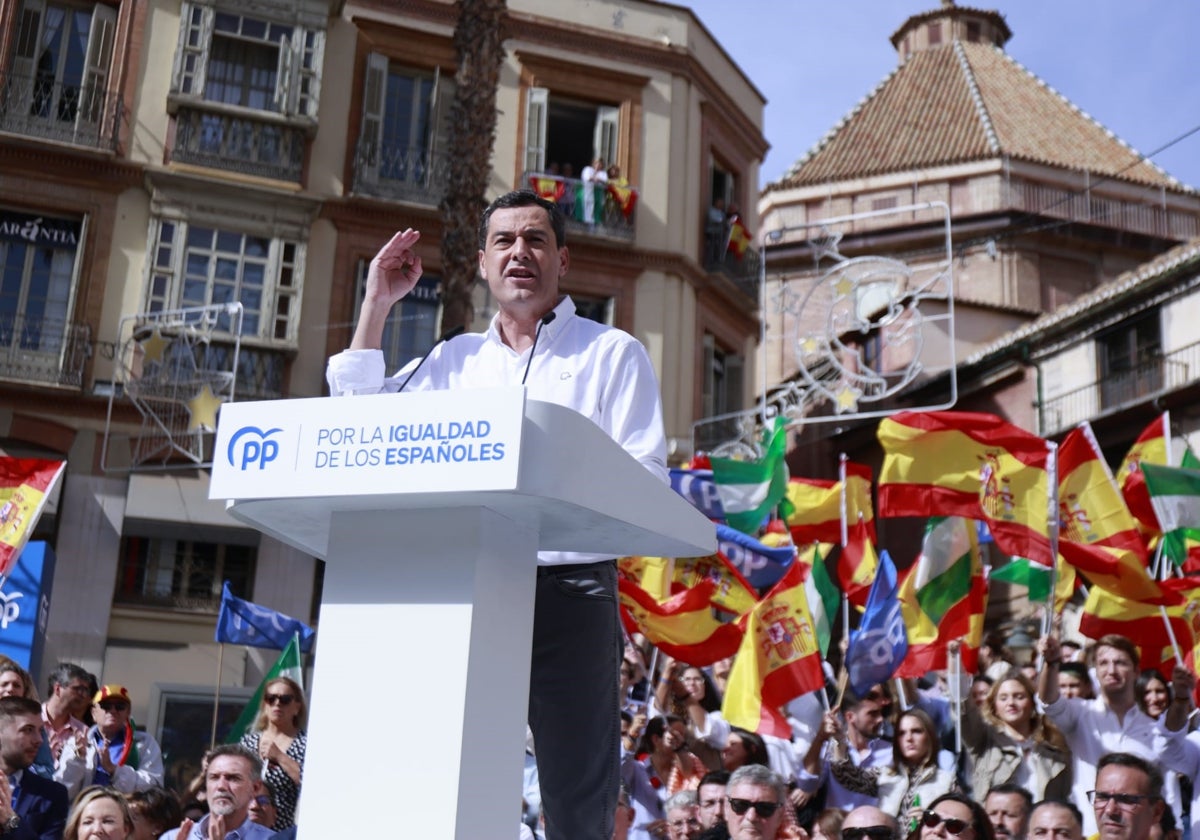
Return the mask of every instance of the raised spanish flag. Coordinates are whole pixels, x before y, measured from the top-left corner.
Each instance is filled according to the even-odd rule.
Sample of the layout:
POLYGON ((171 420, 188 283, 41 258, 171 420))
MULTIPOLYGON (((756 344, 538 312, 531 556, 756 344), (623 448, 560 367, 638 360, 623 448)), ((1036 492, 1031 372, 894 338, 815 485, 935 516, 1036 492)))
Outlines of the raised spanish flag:
POLYGON ((1105 634, 1119 634, 1135 641, 1141 654, 1139 668, 1162 670, 1174 660, 1174 652, 1166 625, 1168 621, 1181 650, 1186 664, 1195 673, 1200 673, 1200 606, 1198 590, 1180 592, 1180 603, 1164 607, 1144 603, 1096 587, 1090 590, 1081 614, 1079 632, 1085 636, 1096 641, 1105 634))
POLYGON ((811 613, 805 595, 804 577, 811 568, 808 563, 794 562, 779 582, 742 621, 745 633, 730 675, 722 707, 723 717, 732 725, 760 733, 791 738, 791 727, 779 709, 797 696, 823 688, 824 682, 821 655, 811 613))
POLYGON ((0 577, 6 577, 13 569, 21 552, 27 543, 54 487, 65 468, 67 462, 41 459, 0 457, 0 577))
POLYGON ((1116 479, 1130 511, 1145 532, 1154 536, 1162 532, 1151 505, 1140 468, 1141 463, 1156 464, 1166 466, 1171 465, 1170 450, 1170 431, 1169 414, 1165 412, 1147 426, 1133 444, 1123 460, 1117 472, 1116 479))
POLYGON ((734 217, 730 225, 727 251, 739 259, 743 257, 753 240, 752 236, 739 215, 734 217))
POLYGON ((742 639, 742 629, 737 622, 721 623, 715 617, 710 603, 716 586, 709 579, 690 589, 673 596, 661 604, 628 580, 619 577, 618 584, 622 618, 629 632, 640 632, 663 652, 682 662, 696 666, 708 665, 734 654, 742 639))
POLYGON ((619 574, 634 584, 658 602, 666 600, 672 593, 672 587, 674 559, 670 558, 646 556, 626 556, 618 559, 617 564, 619 574))
POLYGON ((751 610, 757 601, 757 594, 749 583, 720 551, 715 554, 702 557, 678 558, 674 561, 671 588, 672 593, 694 588, 704 581, 711 581, 715 587, 710 602, 721 610, 740 617, 751 610))
POLYGON ((878 572, 879 560, 872 529, 868 528, 865 520, 848 526, 848 540, 842 548, 837 560, 837 573, 840 586, 850 603, 861 609, 865 609, 868 600, 871 587, 878 572))
POLYGON ((908 633, 908 653, 896 674, 903 677, 916 677, 947 667, 946 643, 961 639, 963 664, 968 674, 975 670, 977 652, 982 639, 983 620, 986 609, 986 583, 983 574, 975 523, 958 517, 932 518, 927 524, 920 555, 899 584, 899 597, 908 633))
POLYGON ((1114 481, 1089 424, 1085 422, 1069 433, 1058 449, 1060 532, 1059 551, 1063 559, 1080 572, 1093 584, 1135 600, 1162 601, 1164 593, 1147 571, 1147 555, 1145 545, 1114 481))
POLYGON ((937 517, 954 515, 986 521, 997 545, 1007 553, 1051 563, 1048 534, 1049 512, 1048 448, 1045 441, 989 413, 935 411, 931 412, 900 412, 880 422, 877 434, 885 453, 878 485, 878 509, 881 516, 937 517))
POLYGON ((636 190, 628 185, 616 184, 609 182, 606 189, 616 205, 620 210, 624 218, 628 219, 633 212, 637 202, 638 194, 636 190))
POLYGON ((817 541, 841 544, 842 538, 842 522, 844 514, 848 524, 865 523, 871 538, 875 538, 874 514, 871 499, 872 472, 868 466, 847 461, 844 481, 793 477, 788 481, 786 496, 792 507, 785 521, 796 545, 817 541))
POLYGON ((561 178, 552 176, 535 174, 530 176, 530 184, 536 194, 543 199, 555 202, 559 201, 565 193, 565 183, 561 178))

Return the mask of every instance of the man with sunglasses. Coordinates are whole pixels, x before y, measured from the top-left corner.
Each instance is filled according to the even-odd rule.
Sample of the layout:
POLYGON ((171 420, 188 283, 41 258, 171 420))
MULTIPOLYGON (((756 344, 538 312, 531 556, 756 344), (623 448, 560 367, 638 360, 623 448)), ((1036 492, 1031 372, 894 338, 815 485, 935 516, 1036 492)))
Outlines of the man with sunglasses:
POLYGON ((784 809, 788 803, 786 786, 781 777, 767 767, 760 765, 746 765, 734 770, 726 787, 725 818, 731 840, 776 840, 785 821, 784 809))
POLYGON ((899 833, 899 823, 895 817, 874 806, 860 806, 848 812, 842 824, 841 835, 842 840, 897 840, 899 833))
POLYGON ((151 734, 136 729, 131 718, 131 700, 128 690, 123 685, 109 684, 100 687, 93 699, 93 717, 97 723, 88 732, 86 753, 83 757, 73 754, 61 765, 60 780, 66 786, 72 799, 85 787, 92 785, 108 786, 126 794, 162 785, 164 772, 161 747, 151 734))
POLYGON ((1109 753, 1099 760, 1094 790, 1087 792, 1099 827, 1099 840, 1148 840, 1153 827, 1159 823, 1165 805, 1162 798, 1163 784, 1163 773, 1153 762, 1129 753, 1109 753))

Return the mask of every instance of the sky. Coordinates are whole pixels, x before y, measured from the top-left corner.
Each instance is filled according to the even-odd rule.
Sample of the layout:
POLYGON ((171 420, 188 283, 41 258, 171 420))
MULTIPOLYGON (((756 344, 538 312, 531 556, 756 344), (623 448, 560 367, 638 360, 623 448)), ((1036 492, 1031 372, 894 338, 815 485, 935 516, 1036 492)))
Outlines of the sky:
MULTIPOLYGON (((1138 152, 1187 185, 1200 188, 1200 65, 1196 56, 1195 37, 1200 31, 1200 0, 977 0, 960 4, 1003 13, 1013 35, 1005 48, 1009 55, 1138 152), (1163 152, 1154 151, 1189 132, 1194 132, 1163 152)), ((778 179, 886 77, 899 61, 888 37, 911 15, 938 8, 937 0, 681 0, 693 11, 766 98, 764 135, 771 146, 760 172, 761 185, 778 179)))

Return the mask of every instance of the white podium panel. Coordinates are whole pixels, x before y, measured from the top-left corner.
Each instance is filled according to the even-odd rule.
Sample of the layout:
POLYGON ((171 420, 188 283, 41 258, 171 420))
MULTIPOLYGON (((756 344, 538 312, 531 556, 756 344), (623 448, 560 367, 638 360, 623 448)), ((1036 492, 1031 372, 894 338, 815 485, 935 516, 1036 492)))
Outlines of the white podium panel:
POLYGON ((402 814, 406 834, 450 840, 511 840, 518 827, 537 550, 673 556, 699 556, 716 550, 712 523, 634 460, 588 419, 559 405, 526 400, 523 388, 229 404, 222 407, 209 497, 231 499, 228 512, 267 534, 327 560, 318 635, 319 656, 310 707, 308 748, 300 816, 300 840, 379 829, 380 813, 402 814))

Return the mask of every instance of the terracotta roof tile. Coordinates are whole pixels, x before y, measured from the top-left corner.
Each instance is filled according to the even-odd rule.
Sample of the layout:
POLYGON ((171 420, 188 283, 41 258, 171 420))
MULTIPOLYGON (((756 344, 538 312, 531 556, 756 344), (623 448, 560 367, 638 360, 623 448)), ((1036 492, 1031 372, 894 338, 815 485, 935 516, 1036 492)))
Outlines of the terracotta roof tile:
POLYGON ((996 46, 954 41, 942 46, 917 52, 887 77, 776 183, 768 186, 766 191, 1005 156, 1175 189, 1187 189, 1152 163, 1138 160, 1141 156, 996 46))

